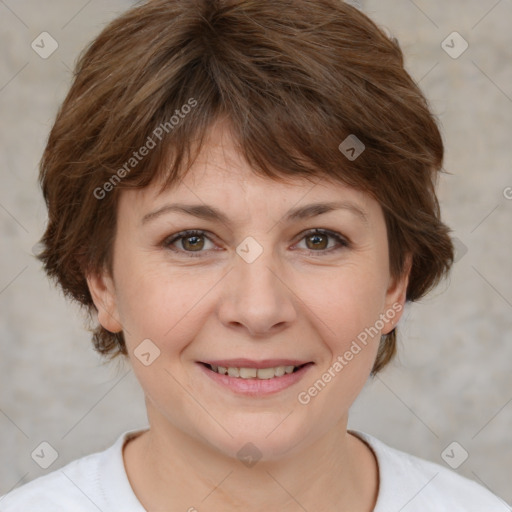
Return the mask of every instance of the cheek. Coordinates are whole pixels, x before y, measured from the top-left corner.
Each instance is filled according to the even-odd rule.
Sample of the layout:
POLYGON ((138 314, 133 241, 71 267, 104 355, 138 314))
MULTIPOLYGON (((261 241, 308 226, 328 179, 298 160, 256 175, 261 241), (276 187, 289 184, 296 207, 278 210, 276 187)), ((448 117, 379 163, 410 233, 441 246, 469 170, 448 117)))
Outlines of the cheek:
POLYGON ((302 280, 299 295, 308 309, 315 314, 309 317, 318 319, 318 325, 323 326, 322 330, 325 334, 324 339, 329 340, 333 348, 342 348, 359 334, 364 329, 374 324, 382 311, 385 300, 386 284, 382 274, 368 266, 361 266, 352 265, 336 270, 331 269, 323 276, 309 277, 302 280))
POLYGON ((303 296, 310 299, 304 301, 307 305, 306 311, 313 310, 314 316, 310 312, 308 318, 314 322, 314 329, 319 335, 323 348, 323 355, 318 370, 302 388, 302 394, 298 397, 301 404, 309 404, 310 410, 321 411, 323 429, 339 420, 340 411, 348 410, 361 391, 372 369, 380 341, 380 334, 373 329, 382 311, 385 295, 385 281, 376 269, 358 268, 354 265, 331 275, 329 279, 304 281, 303 296))
POLYGON ((329 411, 327 421, 335 421, 339 407, 348 409, 360 392, 372 369, 380 342, 380 333, 376 332, 374 327, 381 313, 385 298, 386 284, 385 275, 380 274, 378 266, 364 265, 350 265, 334 273, 330 272, 329 279, 309 279, 304 281, 303 295, 310 297, 307 310, 312 309, 316 315, 309 315, 309 319, 315 319, 314 329, 318 332, 323 344, 323 355, 317 375, 304 388, 306 399, 310 398, 315 401, 315 406, 329 411), (325 384, 326 392, 321 391, 325 384), (319 375, 322 382, 318 382, 319 375))
POLYGON ((117 278, 119 283, 118 304, 118 312, 125 331, 126 342, 132 348, 143 339, 149 338, 162 348, 172 342, 173 350, 179 350, 179 339, 188 340, 199 324, 197 317, 201 310, 202 301, 218 280, 218 276, 210 272, 193 272, 189 270, 170 269, 168 264, 146 262, 128 258, 118 266, 117 278))

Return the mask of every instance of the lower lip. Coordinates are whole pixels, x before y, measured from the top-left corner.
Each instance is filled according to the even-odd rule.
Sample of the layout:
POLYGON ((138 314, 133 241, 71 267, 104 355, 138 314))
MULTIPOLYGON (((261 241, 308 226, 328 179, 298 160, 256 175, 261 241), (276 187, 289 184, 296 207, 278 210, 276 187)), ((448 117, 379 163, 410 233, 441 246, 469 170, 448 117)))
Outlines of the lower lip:
POLYGON ((211 379, 220 385, 227 388, 236 393, 251 396, 264 396, 276 393, 289 387, 299 382, 314 363, 309 363, 292 373, 278 377, 274 377, 270 379, 260 379, 254 378, 246 379, 234 377, 227 375, 222 375, 210 369, 201 363, 197 363, 202 371, 211 379))

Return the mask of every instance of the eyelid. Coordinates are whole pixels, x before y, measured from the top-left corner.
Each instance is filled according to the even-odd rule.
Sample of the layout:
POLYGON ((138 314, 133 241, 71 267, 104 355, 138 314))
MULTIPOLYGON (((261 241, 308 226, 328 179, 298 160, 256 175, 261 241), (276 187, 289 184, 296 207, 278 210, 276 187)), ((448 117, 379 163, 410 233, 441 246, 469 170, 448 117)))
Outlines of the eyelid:
MULTIPOLYGON (((339 246, 325 250, 316 250, 304 249, 309 255, 320 256, 332 253, 342 249, 351 247, 351 243, 346 237, 339 233, 328 229, 318 228, 314 228, 303 231, 297 235, 298 240, 293 244, 296 245, 308 236, 316 234, 330 237, 334 239, 338 242, 339 246)), ((181 249, 171 248, 172 244, 182 239, 193 236, 199 236, 207 239, 214 243, 215 236, 206 230, 198 229, 191 229, 178 232, 165 238, 161 245, 170 250, 176 253, 184 254, 188 257, 196 257, 215 249, 196 251, 186 251, 181 249)))
POLYGON ((305 249, 308 254, 317 255, 326 255, 335 252, 344 248, 348 248, 352 245, 348 238, 338 232, 327 229, 319 228, 314 228, 305 231, 299 234, 298 237, 299 239, 297 243, 301 242, 305 238, 312 235, 317 234, 330 237, 334 239, 338 242, 339 246, 325 250, 320 250, 316 251, 307 249, 305 249))
POLYGON ((179 240, 194 236, 199 236, 209 239, 213 244, 212 235, 208 231, 200 229, 188 229, 176 233, 165 238, 162 243, 163 247, 168 249, 176 253, 184 254, 190 257, 197 257, 204 253, 209 251, 186 251, 174 248, 172 245, 179 240))

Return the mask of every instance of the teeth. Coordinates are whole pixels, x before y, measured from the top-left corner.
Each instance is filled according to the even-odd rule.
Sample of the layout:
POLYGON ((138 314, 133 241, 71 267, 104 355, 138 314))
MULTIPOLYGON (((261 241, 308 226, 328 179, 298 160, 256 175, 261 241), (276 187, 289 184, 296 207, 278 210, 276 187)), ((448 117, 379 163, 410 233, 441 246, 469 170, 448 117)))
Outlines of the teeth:
POLYGON ((270 379, 274 377, 275 377, 275 368, 266 368, 264 369, 258 369, 257 372, 257 378, 260 379, 270 379))
POLYGON ((232 377, 239 377, 240 375, 240 370, 237 368, 228 368, 227 371, 228 375, 232 377))
POLYGON ((246 368, 226 367, 211 365, 212 370, 222 375, 227 375, 231 377, 236 377, 245 379, 256 378, 264 380, 282 376, 285 374, 289 374, 293 372, 296 367, 292 365, 288 366, 281 366, 269 368, 246 368))
POLYGON ((284 366, 280 366, 275 368, 275 376, 279 377, 284 375, 285 373, 285 368, 284 366))
POLYGON ((239 371, 239 376, 244 379, 253 378, 257 377, 257 372, 259 371, 255 368, 240 368, 239 371))

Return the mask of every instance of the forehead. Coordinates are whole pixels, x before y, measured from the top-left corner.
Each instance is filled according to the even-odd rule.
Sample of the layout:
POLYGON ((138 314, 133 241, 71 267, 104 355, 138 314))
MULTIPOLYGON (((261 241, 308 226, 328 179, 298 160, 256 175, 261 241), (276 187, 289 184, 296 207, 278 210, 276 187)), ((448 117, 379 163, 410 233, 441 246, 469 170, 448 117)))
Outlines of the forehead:
POLYGON ((346 201, 354 204, 371 215, 374 209, 377 214, 380 206, 370 195, 363 191, 355 189, 325 174, 315 173, 308 177, 287 175, 276 179, 257 173, 245 159, 239 150, 229 128, 225 123, 220 122, 212 127, 194 162, 181 179, 162 189, 162 182, 154 182, 142 189, 127 190, 122 193, 121 202, 131 210, 147 213, 147 209, 154 209, 171 202, 211 205, 228 213, 232 212, 241 217, 249 216, 255 213, 264 214, 270 210, 281 215, 295 206, 324 202, 346 201))

